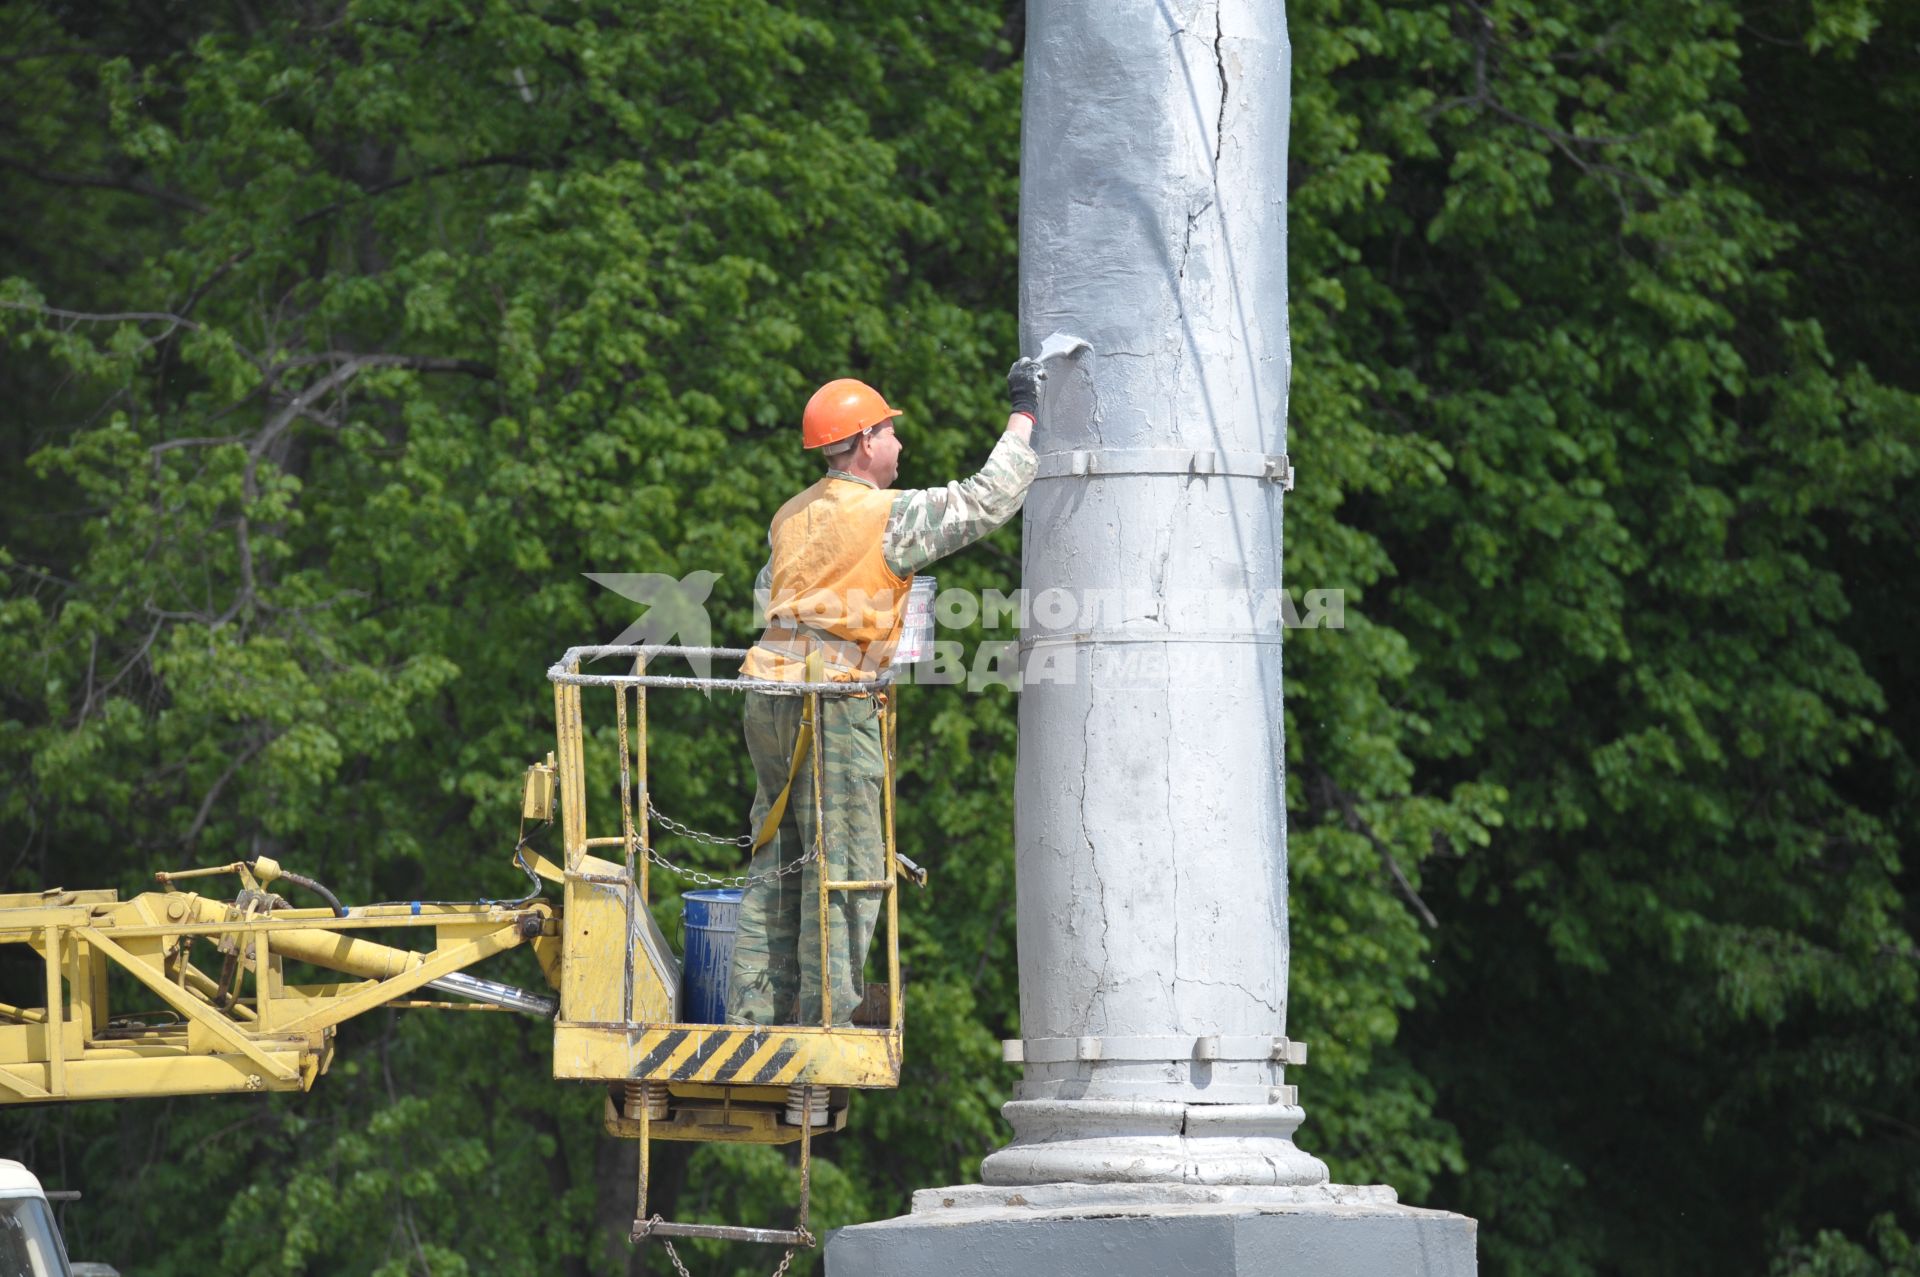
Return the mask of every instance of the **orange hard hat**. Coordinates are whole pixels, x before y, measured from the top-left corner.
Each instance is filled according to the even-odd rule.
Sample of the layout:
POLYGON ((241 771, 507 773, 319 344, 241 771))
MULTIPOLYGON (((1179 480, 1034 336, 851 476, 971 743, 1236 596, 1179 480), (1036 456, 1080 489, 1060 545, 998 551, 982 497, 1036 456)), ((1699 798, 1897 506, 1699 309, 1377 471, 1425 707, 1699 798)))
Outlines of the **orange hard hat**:
POLYGON ((803 416, 803 446, 808 449, 826 446, 848 438, 869 427, 877 425, 899 414, 877 391, 859 380, 843 378, 831 381, 820 387, 809 400, 803 416))

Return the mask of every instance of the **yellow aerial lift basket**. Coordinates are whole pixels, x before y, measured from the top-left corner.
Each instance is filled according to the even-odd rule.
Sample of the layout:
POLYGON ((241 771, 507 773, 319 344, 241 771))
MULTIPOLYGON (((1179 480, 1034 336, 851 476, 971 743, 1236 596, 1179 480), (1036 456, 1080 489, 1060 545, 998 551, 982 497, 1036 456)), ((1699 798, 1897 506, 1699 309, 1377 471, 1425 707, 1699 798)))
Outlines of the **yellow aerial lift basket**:
POLYGON ((745 649, 669 646, 572 648, 549 671, 556 699, 557 748, 553 763, 530 770, 523 817, 546 820, 558 799, 563 850, 562 973, 554 1055, 555 1077, 617 1083, 604 1117, 609 1132, 640 1141, 638 1209, 633 1237, 697 1236, 811 1245, 805 1190, 813 1132, 844 1127, 848 1090, 898 1086, 903 1040, 897 890, 902 861, 894 842, 894 773, 897 709, 883 682, 820 681, 820 661, 810 662, 808 682, 790 683, 649 674, 646 661, 657 656, 739 661, 745 649), (833 880, 825 869, 822 747, 816 734, 804 761, 813 778, 805 799, 815 804, 816 907, 823 972, 835 932, 830 901, 833 893, 876 892, 884 897, 886 979, 869 990, 856 1024, 835 1026, 831 992, 823 980, 821 1024, 738 1027, 676 1020, 678 969, 650 914, 651 867, 668 863, 654 852, 647 747, 647 695, 660 690, 773 694, 804 697, 803 723, 819 723, 823 697, 877 696, 882 704, 884 876, 875 880, 833 880), (671 1223, 646 1214, 649 1145, 652 1138, 800 1144, 803 1190, 799 1222, 790 1230, 671 1223), (601 688, 612 693, 618 768, 617 831, 598 833, 588 793, 586 703, 601 688), (581 664, 611 658, 631 665, 625 673, 585 673, 581 664), (608 934, 632 938, 617 951, 604 944, 608 934))
MULTIPOLYGON (((924 884, 925 874, 896 853, 893 830, 896 710, 883 682, 821 682, 817 660, 802 684, 648 674, 650 658, 742 659, 740 648, 573 647, 548 672, 556 700, 556 751, 527 772, 515 860, 529 875, 561 886, 558 912, 534 889, 519 900, 342 905, 323 886, 264 857, 155 875, 161 888, 122 901, 114 890, 66 890, 0 895, 0 944, 28 947, 42 970, 43 1006, 0 1004, 0 1104, 308 1089, 332 1061, 338 1025, 375 1008, 516 1011, 554 1020, 554 1076, 607 1086, 606 1130, 640 1144, 635 1240, 695 1236, 807 1246, 811 1135, 844 1127, 850 1090, 897 1086, 903 1049, 897 886, 902 866, 924 884), (882 703, 884 876, 872 881, 832 881, 818 836, 814 848, 823 960, 834 935, 832 894, 874 892, 885 897, 886 981, 872 984, 854 1024, 835 1026, 830 990, 824 990, 821 1024, 751 1027, 680 1021, 678 962, 651 916, 650 867, 670 864, 653 851, 647 746, 648 693, 665 689, 803 696, 803 718, 814 724, 826 696, 877 696, 882 703), (794 1229, 673 1224, 646 1213, 649 1142, 655 1138, 799 1145, 803 1192, 794 1229), (559 999, 472 977, 464 968, 525 943, 559 999), (606 833, 596 833, 587 755, 612 743, 617 752, 617 792, 606 833), (559 810, 562 862, 555 864, 528 847, 527 822, 549 822, 559 810), (602 705, 610 692, 614 740, 586 731, 586 709, 602 705), (327 907, 296 907, 271 889, 288 882, 326 898, 327 907), (240 881, 231 899, 182 888, 229 874, 240 881), (384 944, 360 934, 371 930, 432 938, 423 949, 384 944), (133 985, 137 1006, 111 1007, 111 975, 133 985), (288 961, 348 978, 296 984, 288 961), (603 660, 626 672, 584 673, 582 663, 603 660), (429 989, 473 1000, 459 1003, 413 996, 429 989)), ((823 831, 820 745, 808 750, 815 831, 823 831)), ((692 870, 695 884, 729 881, 692 870)))

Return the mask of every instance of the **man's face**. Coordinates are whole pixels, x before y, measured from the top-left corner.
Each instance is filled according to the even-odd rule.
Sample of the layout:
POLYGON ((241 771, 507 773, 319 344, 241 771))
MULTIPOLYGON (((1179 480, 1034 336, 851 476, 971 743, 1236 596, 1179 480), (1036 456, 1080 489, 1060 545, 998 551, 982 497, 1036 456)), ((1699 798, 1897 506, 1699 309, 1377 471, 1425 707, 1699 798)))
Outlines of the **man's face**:
POLYGON ((883 488, 890 487, 897 478, 903 447, 895 432, 892 420, 873 428, 860 446, 868 451, 870 472, 877 485, 883 488))

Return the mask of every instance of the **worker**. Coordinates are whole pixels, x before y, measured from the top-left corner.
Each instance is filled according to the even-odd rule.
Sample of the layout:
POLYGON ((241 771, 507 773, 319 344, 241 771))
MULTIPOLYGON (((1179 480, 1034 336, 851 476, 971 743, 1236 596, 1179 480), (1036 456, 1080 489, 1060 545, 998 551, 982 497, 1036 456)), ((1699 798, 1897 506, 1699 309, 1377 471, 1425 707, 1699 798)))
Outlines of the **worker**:
MULTIPOLYGON (((809 654, 816 653, 827 682, 869 682, 884 672, 902 623, 913 574, 1000 528, 1019 510, 1038 466, 1030 444, 1044 372, 1038 360, 1022 358, 1007 377, 1011 414, 985 465, 970 478, 929 489, 894 490, 903 445, 895 430, 899 414, 874 388, 854 379, 831 380, 812 396, 802 418, 803 446, 823 452, 826 475, 780 507, 769 529, 770 558, 754 587, 764 603, 767 628, 742 663, 742 677, 771 682, 805 682, 809 654)), ((822 1024, 817 861, 803 863, 816 841, 812 758, 794 759, 805 699, 800 695, 748 692, 743 712, 744 735, 758 782, 751 827, 765 840, 752 857, 739 917, 726 1005, 729 1022, 746 1024, 822 1024)), ((831 880, 876 880, 885 876, 882 707, 878 694, 822 695, 815 742, 823 774, 825 869, 831 880)), ((849 1024, 865 994, 863 967, 881 903, 877 892, 833 893, 829 905, 831 1008, 835 1024, 849 1024)))

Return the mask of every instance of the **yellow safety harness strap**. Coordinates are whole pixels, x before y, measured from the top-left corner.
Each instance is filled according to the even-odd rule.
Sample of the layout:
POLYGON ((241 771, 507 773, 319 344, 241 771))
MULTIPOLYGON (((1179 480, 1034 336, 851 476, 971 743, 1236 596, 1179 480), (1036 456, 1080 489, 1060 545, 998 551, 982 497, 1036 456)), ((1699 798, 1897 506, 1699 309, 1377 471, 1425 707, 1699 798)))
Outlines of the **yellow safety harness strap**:
MULTIPOLYGON (((812 744, 814 732, 813 710, 816 700, 814 694, 803 697, 803 709, 786 783, 771 805, 767 815, 751 844, 750 853, 756 853, 774 837, 784 816, 795 780, 812 744)), ((806 656, 805 677, 807 682, 824 682, 824 653, 817 648, 806 656)))
POLYGON ((754 838, 749 851, 756 852, 773 839, 784 816, 794 783, 812 741, 813 728, 810 701, 803 714, 796 740, 786 784, 774 800, 761 827, 754 838))

